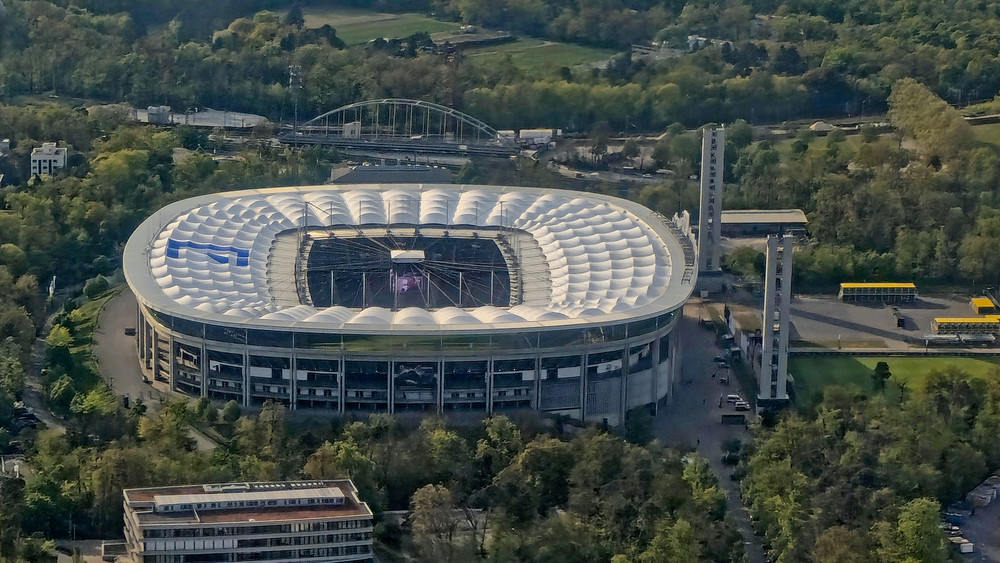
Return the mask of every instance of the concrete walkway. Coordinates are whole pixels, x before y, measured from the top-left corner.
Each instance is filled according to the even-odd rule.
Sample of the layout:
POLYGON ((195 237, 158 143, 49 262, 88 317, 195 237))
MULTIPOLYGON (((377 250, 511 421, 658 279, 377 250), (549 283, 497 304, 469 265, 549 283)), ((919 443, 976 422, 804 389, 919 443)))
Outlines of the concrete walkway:
POLYGON ((720 396, 729 393, 739 394, 749 400, 748 394, 740 389, 738 382, 734 376, 729 386, 720 385, 718 377, 712 379, 712 374, 719 371, 712 359, 722 353, 716 344, 714 330, 699 326, 698 319, 706 315, 700 303, 689 303, 684 310, 684 315, 673 335, 681 339, 679 348, 682 352, 680 377, 675 385, 672 404, 662 407, 655 421, 657 438, 666 445, 681 448, 695 448, 697 452, 708 460, 721 485, 727 492, 728 517, 739 528, 750 563, 763 563, 765 560, 760 538, 754 534, 747 512, 740 499, 738 483, 729 478, 734 468, 722 463, 722 443, 732 439, 749 440, 749 434, 743 426, 721 425, 721 415, 734 413, 730 404, 723 402, 724 408, 719 408, 720 396))

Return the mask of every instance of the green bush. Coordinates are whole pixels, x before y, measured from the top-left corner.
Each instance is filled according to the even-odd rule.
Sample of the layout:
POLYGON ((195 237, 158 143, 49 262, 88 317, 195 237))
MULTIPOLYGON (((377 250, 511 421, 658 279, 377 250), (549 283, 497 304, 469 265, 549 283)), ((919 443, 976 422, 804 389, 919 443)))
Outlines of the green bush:
POLYGON ((104 276, 99 275, 88 280, 84 286, 84 294, 89 298, 94 298, 109 289, 110 285, 108 281, 104 276))
POLYGON ((236 421, 241 416, 241 408, 238 402, 234 400, 229 400, 224 406, 222 410, 222 418, 224 422, 231 423, 236 421))

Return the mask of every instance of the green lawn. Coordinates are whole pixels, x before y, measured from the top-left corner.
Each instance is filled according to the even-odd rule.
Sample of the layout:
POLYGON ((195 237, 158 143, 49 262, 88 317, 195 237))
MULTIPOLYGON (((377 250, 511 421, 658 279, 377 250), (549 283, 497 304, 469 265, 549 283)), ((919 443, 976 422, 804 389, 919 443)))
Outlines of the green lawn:
POLYGON ((531 38, 524 38, 507 43, 468 49, 464 51, 467 59, 475 64, 495 65, 508 55, 515 66, 531 76, 539 76, 552 75, 562 66, 571 67, 607 59, 617 53, 613 50, 596 48, 531 38))
POLYGON ((392 38, 403 37, 419 32, 434 33, 453 30, 459 27, 458 23, 435 20, 419 14, 411 13, 394 14, 339 7, 317 6, 307 6, 302 8, 306 27, 315 28, 327 24, 335 28, 338 36, 348 45, 360 44, 379 37, 392 38))
POLYGON ((989 124, 977 125, 972 127, 973 136, 979 141, 993 146, 998 149, 1000 149, 1000 123, 993 124, 989 124))
MULTIPOLYGON (((824 388, 830 385, 850 386, 864 392, 873 392, 871 373, 878 361, 886 361, 894 379, 907 380, 907 391, 919 392, 923 390, 927 376, 932 370, 954 366, 966 372, 973 378, 983 378, 1000 366, 1000 357, 908 356, 904 357, 854 356, 794 356, 789 359, 789 372, 795 379, 796 396, 799 407, 806 408, 813 406, 821 399, 824 388)), ((898 388, 891 380, 886 389, 886 395, 892 398, 898 398, 898 388)))
POLYGON ((121 284, 113 287, 93 299, 87 300, 71 313, 72 329, 75 335, 74 346, 70 351, 75 354, 82 353, 89 354, 98 317, 106 304, 123 290, 125 286, 121 284))
MULTIPOLYGON (((796 138, 789 138, 777 141, 773 143, 774 148, 781 154, 783 160, 787 161, 792 155, 792 145, 796 138)), ((814 155, 819 154, 826 150, 827 142, 826 136, 821 137, 816 137, 811 140, 809 146, 809 154, 814 155)), ((846 136, 843 142, 843 150, 849 150, 855 153, 863 142, 860 134, 846 136)))

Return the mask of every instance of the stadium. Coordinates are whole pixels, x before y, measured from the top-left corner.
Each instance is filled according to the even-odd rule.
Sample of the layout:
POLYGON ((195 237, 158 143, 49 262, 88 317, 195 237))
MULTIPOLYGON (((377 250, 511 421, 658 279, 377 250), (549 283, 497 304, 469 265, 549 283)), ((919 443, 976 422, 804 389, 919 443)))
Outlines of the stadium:
POLYGON ((125 277, 137 299, 137 352, 143 371, 181 393, 255 406, 274 399, 293 409, 326 409, 330 411, 501 411, 525 408, 617 425, 631 408, 668 402, 679 361, 673 329, 697 278, 695 252, 686 219, 670 220, 633 202, 596 194, 525 187, 389 184, 292 187, 217 193, 169 204, 142 223, 128 241, 123 258, 125 277))

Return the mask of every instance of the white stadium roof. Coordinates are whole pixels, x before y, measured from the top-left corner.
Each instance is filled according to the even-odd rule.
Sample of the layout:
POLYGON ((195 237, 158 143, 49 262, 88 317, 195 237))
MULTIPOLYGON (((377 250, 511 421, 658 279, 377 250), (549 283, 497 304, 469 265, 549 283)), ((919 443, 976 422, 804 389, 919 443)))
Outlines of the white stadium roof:
POLYGON ((694 276, 686 276, 683 246, 659 215, 635 203, 599 194, 524 187, 393 184, 293 187, 227 192, 191 198, 168 205, 143 222, 129 240, 124 253, 124 274, 140 302, 169 315, 230 326, 367 333, 386 331, 412 333, 522 329, 619 322, 654 316, 680 307, 693 290, 694 276), (526 233, 538 243, 547 269, 547 300, 505 308, 494 307, 422 309, 412 307, 394 311, 380 307, 353 309, 340 306, 318 308, 275 298, 272 276, 277 235, 304 226, 311 227, 413 225, 456 228, 503 227, 526 233))

